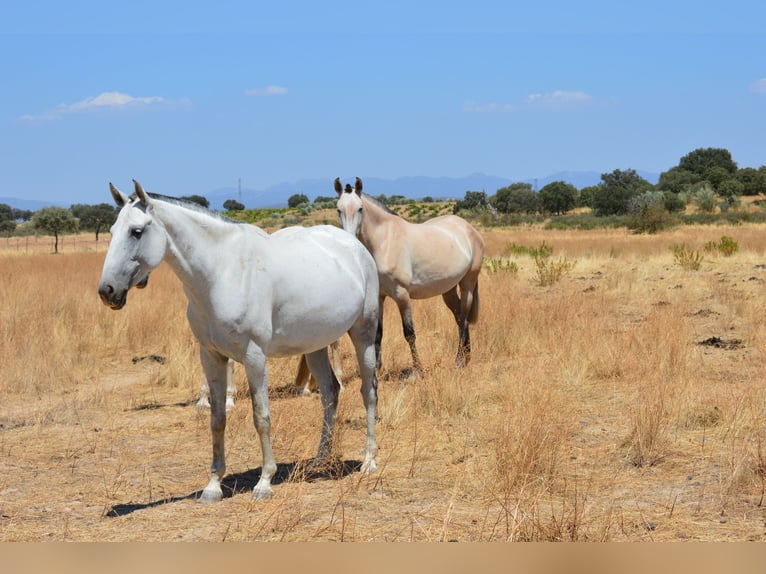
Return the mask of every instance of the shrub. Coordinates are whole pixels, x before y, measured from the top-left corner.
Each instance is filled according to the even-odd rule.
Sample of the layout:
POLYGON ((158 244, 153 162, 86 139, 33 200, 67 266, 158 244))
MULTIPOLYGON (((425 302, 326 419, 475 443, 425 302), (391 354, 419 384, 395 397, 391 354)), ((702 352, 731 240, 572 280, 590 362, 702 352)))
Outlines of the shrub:
POLYGON ((674 244, 670 247, 674 254, 674 259, 683 269, 690 270, 699 270, 702 262, 704 258, 698 251, 694 251, 682 242, 681 244, 674 244))
POLYGON ((519 270, 518 265, 514 261, 492 256, 491 258, 484 258, 482 266, 488 273, 499 273, 501 272, 513 274, 517 274, 519 270))
POLYGON ((732 237, 726 236, 722 236, 719 242, 711 241, 704 246, 705 251, 712 252, 717 252, 725 256, 729 256, 735 253, 739 250, 739 245, 732 237))

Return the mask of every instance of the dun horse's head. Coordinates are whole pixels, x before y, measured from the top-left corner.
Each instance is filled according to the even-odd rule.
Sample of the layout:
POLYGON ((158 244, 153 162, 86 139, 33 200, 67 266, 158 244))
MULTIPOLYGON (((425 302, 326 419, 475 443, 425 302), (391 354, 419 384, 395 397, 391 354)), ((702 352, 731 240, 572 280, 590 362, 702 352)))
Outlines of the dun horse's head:
POLYGON ((358 235, 361 226, 363 214, 362 189, 363 187, 362 180, 357 176, 354 189, 348 184, 343 188, 339 178, 336 178, 334 184, 335 190, 339 197, 337 203, 337 207, 340 223, 343 229, 351 233, 355 236, 358 235))
POLYGON ((121 309, 126 303, 128 290, 133 287, 142 288, 146 286, 151 271, 160 264, 164 256, 167 243, 166 233, 152 216, 152 200, 144 191, 138 182, 134 180, 135 188, 135 197, 127 196, 110 183, 110 191, 120 211, 114 224, 110 229, 111 239, 104 263, 98 289, 101 302, 115 310, 121 309))

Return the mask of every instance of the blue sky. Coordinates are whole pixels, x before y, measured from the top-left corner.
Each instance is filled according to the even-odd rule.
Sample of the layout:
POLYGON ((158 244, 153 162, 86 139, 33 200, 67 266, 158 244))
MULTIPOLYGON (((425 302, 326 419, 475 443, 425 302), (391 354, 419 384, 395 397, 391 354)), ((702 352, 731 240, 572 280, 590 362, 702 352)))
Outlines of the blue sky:
POLYGON ((470 1, 305 2, 49 1, 14 1, 0 5, 0 196, 70 203, 109 202, 108 181, 128 190, 133 177, 148 190, 173 195, 205 194, 224 186, 256 189, 307 178, 433 176, 459 177, 478 172, 524 180, 568 170, 605 172, 630 168, 659 173, 677 164, 681 156, 699 147, 727 147, 740 167, 766 165, 766 4, 762 0, 709 3, 670 0, 621 3, 612 1, 548 2, 470 1))

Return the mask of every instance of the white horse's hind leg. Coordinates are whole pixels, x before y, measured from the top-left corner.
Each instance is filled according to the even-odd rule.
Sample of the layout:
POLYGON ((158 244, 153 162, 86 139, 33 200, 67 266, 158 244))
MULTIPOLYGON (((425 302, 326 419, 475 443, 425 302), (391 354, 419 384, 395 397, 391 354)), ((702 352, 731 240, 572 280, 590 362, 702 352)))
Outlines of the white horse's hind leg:
POLYGON ((332 453, 332 440, 337 410, 340 385, 332 371, 326 349, 322 349, 306 355, 307 366, 318 382, 323 409, 323 422, 317 456, 317 461, 320 462, 330 457, 332 453))
MULTIPOLYGON (((233 371, 234 367, 234 361, 229 358, 227 365, 226 377, 227 377, 226 411, 231 410, 234 406, 234 398, 236 394, 236 384, 235 384, 233 371)), ((207 380, 204 380, 201 386, 199 399, 195 406, 196 410, 202 410, 211 408, 209 398, 210 394, 207 380)))

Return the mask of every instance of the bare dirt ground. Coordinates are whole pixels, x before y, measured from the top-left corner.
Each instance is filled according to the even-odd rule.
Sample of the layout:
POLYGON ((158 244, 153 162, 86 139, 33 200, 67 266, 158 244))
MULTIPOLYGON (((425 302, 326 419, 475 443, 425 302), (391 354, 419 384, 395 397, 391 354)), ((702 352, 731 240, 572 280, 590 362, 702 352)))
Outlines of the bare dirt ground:
MULTIPOLYGON (((532 258, 518 256, 519 273, 487 273, 481 278, 482 315, 472 333, 474 360, 465 370, 453 367, 455 327, 439 299, 417 302, 415 321, 427 375, 416 383, 401 378, 410 360, 392 304, 387 306, 378 429, 379 471, 368 476, 358 473, 365 437, 359 385, 348 344, 342 345, 345 375, 339 415, 338 465, 324 474, 308 474, 303 465, 315 453, 321 416, 319 398, 295 396, 290 386, 297 359, 270 361, 272 433, 279 468, 272 501, 252 501, 249 494, 260 473, 261 455, 240 370, 238 404, 229 414, 226 443, 228 468, 223 501, 211 506, 196 501, 207 480, 211 454, 208 415, 193 408, 201 378, 197 367, 185 383, 170 384, 175 352, 192 343, 168 330, 173 340, 166 348, 147 348, 134 341, 101 358, 99 378, 68 386, 51 381, 49 390, 0 391, 0 541, 436 541, 569 540, 586 541, 763 541, 766 537, 765 481, 764 300, 766 228, 705 228, 670 232, 658 237, 631 236, 625 232, 546 232, 539 230, 485 230, 488 256, 503 257, 506 244, 538 245, 543 239, 576 264, 557 284, 543 288, 536 284, 532 258), (742 250, 729 258, 707 254, 698 272, 681 269, 667 247, 684 240, 698 248, 726 233, 739 241, 742 250)), ((85 273, 91 289, 100 271, 100 246, 80 246, 95 253, 85 273)), ((70 329, 90 329, 88 317, 107 312, 95 302, 70 329)), ((163 284, 152 284, 125 307, 159 295, 163 284)), ((76 348, 70 357, 59 357, 62 373, 76 358, 76 348)))

